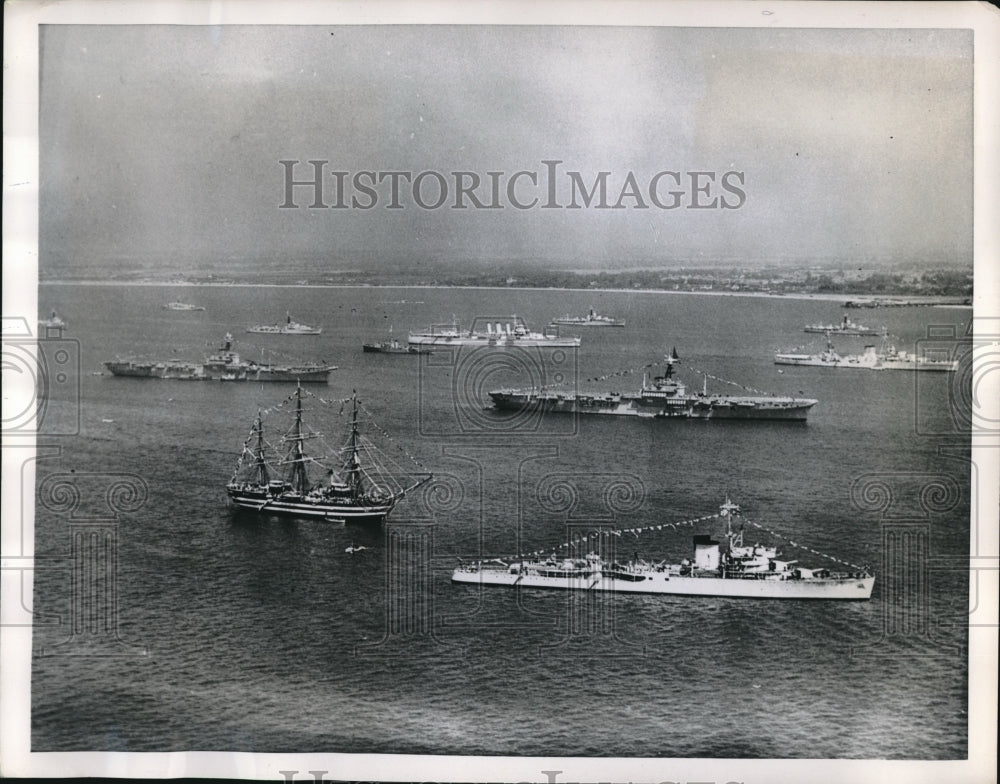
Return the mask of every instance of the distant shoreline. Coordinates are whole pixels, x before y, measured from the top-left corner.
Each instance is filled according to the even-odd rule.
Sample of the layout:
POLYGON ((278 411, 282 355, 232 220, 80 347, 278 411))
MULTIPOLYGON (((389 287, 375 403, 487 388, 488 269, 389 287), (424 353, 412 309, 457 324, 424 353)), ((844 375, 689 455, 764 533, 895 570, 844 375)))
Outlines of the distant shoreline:
POLYGON ((856 295, 797 292, 775 293, 746 291, 688 290, 643 288, 579 288, 557 287, 478 286, 385 284, 328 284, 189 282, 62 280, 39 281, 39 286, 79 286, 189 288, 278 288, 301 289, 418 289, 555 292, 605 293, 714 296, 798 300, 811 300, 826 302, 884 303, 881 307, 930 306, 970 308, 974 305, 954 301, 958 297, 938 296, 872 295, 856 295))

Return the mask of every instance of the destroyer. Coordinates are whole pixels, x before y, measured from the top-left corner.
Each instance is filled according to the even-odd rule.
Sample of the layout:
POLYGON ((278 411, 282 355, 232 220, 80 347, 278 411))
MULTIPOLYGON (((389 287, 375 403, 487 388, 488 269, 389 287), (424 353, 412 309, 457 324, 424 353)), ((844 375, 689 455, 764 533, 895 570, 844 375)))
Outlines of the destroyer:
POLYGON ((203 363, 173 360, 146 360, 118 359, 103 363, 112 375, 129 377, 180 380, 212 380, 231 381, 327 383, 329 375, 337 366, 312 363, 281 366, 241 359, 238 353, 233 350, 233 337, 228 332, 216 353, 208 356, 203 363))
POLYGON ((461 565, 453 571, 452 581, 458 583, 580 590, 748 598, 870 600, 875 578, 869 569, 844 563, 848 570, 835 571, 825 568, 807 568, 782 557, 775 547, 743 544, 743 527, 734 531, 734 519, 741 517, 739 507, 727 500, 718 515, 726 520, 724 543, 704 534, 695 535, 693 560, 685 559, 678 564, 654 563, 639 559, 622 562, 591 552, 580 558, 559 558, 481 561, 461 565))
POLYGON ((626 321, 599 314, 594 309, 590 309, 586 316, 571 316, 568 314, 560 318, 553 319, 551 323, 555 325, 560 325, 576 327, 588 327, 592 326, 601 327, 624 327, 626 321))
POLYGON ((794 353, 775 353, 774 364, 812 366, 838 368, 852 368, 874 370, 898 370, 952 372, 957 371, 959 362, 950 358, 940 358, 900 351, 888 340, 888 336, 884 334, 881 346, 866 345, 861 355, 842 356, 837 352, 828 336, 826 351, 813 355, 794 353))
POLYGON ((367 343, 363 344, 363 351, 369 353, 402 354, 429 354, 433 351, 431 348, 419 345, 401 343, 393 337, 390 329, 389 339, 376 343, 367 343))
POLYGON ((522 319, 512 315, 511 321, 504 323, 485 320, 485 329, 475 323, 472 330, 462 331, 454 320, 451 325, 433 326, 427 331, 409 333, 408 343, 412 345, 449 346, 465 346, 498 348, 518 346, 523 347, 578 347, 582 340, 578 337, 561 337, 557 335, 530 331, 522 319))
POLYGON ((272 447, 266 438, 262 413, 258 413, 232 478, 227 486, 228 497, 237 507, 261 514, 322 519, 326 521, 376 523, 383 521, 405 494, 430 480, 430 475, 424 476, 406 486, 394 478, 385 465, 374 462, 377 455, 389 461, 374 444, 361 435, 358 422, 359 404, 356 395, 352 396, 352 409, 346 445, 337 450, 331 449, 323 459, 306 454, 304 443, 308 440, 323 439, 323 435, 307 427, 303 420, 303 388, 298 386, 295 393, 285 403, 295 401, 294 417, 290 429, 277 433, 279 447, 272 447), (327 479, 318 482, 310 478, 309 467, 315 467, 327 474, 327 479))
POLYGON ((679 360, 675 351, 667 359, 664 374, 650 381, 646 373, 639 393, 622 393, 584 394, 542 389, 505 389, 488 392, 496 409, 527 412, 619 415, 662 418, 795 420, 804 421, 817 400, 793 397, 709 394, 707 390, 707 375, 702 393, 689 393, 685 385, 674 378, 673 364, 679 360))
POLYGON ((286 313, 286 321, 284 324, 264 325, 259 325, 247 328, 247 333, 260 334, 297 335, 320 335, 323 328, 310 326, 293 321, 290 314, 286 313))
POLYGON ((434 350, 420 345, 404 344, 395 339, 390 339, 379 343, 369 343, 363 344, 363 351, 370 353, 403 354, 430 354, 434 350))
POLYGON ((820 333, 835 334, 855 336, 876 336, 881 334, 881 332, 870 327, 855 323, 849 319, 848 315, 844 315, 840 324, 832 325, 824 325, 814 324, 805 326, 804 331, 808 333, 820 333))

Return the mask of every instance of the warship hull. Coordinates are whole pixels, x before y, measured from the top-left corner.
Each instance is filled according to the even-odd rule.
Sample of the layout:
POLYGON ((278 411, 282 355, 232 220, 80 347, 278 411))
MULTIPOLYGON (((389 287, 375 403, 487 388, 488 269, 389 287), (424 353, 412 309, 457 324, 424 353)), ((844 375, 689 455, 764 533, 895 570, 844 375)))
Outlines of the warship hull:
POLYGON ((113 375, 117 376, 150 379, 191 380, 204 380, 208 379, 203 366, 198 364, 167 362, 156 363, 123 361, 109 361, 104 363, 105 368, 113 375))
POLYGON ((879 370, 884 369, 874 357, 869 357, 865 355, 856 356, 836 357, 832 358, 821 355, 787 354, 776 354, 774 364, 838 368, 847 368, 873 370, 879 370))
POLYGON ((786 354, 775 354, 774 364, 835 368, 849 368, 879 371, 888 370, 931 372, 955 372, 958 368, 958 361, 930 359, 923 357, 894 357, 865 353, 866 354, 845 356, 786 354))
POLYGON ((307 500, 300 494, 288 494, 270 495, 260 492, 241 490, 230 487, 228 491, 229 499, 236 507, 260 514, 316 519, 338 523, 354 522, 361 523, 381 523, 394 508, 394 503, 361 505, 349 503, 331 503, 320 500, 315 502, 307 500))
POLYGON ((659 418, 804 421, 817 400, 791 398, 707 396, 669 397, 660 399, 638 395, 568 395, 510 390, 500 390, 489 393, 495 407, 500 410, 554 414, 608 415, 659 418))
POLYGON ((166 380, 278 382, 328 383, 329 374, 333 368, 323 367, 281 368, 283 367, 249 365, 244 367, 235 367, 231 366, 214 368, 209 365, 174 362, 157 362, 110 361, 103 364, 113 376, 166 380))
POLYGON ((523 336, 504 334, 466 334, 454 335, 427 333, 410 333, 408 340, 409 344, 415 346, 440 347, 483 347, 487 348, 530 347, 570 348, 580 346, 581 340, 577 337, 564 337, 546 336, 539 333, 523 336))
POLYGON ((520 574, 512 570, 480 569, 474 566, 455 569, 451 577, 454 583, 573 590, 716 597, 773 599, 869 600, 876 580, 870 575, 798 579, 734 578, 670 575, 653 571, 643 574, 630 573, 626 576, 611 576, 600 573, 566 576, 539 574, 520 574))

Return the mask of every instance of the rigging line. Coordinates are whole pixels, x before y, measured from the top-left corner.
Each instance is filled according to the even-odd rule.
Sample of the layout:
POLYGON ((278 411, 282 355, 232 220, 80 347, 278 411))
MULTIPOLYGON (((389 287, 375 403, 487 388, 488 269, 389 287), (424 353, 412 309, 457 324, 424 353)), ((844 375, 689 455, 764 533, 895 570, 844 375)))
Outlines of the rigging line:
POLYGON ((581 544, 591 539, 598 539, 602 537, 621 536, 626 533, 630 533, 638 537, 639 533, 647 532, 653 530, 661 530, 665 527, 670 527, 676 530, 677 526, 690 525, 712 519, 721 518, 721 513, 699 517, 673 523, 664 523, 629 529, 608 529, 595 532, 574 540, 538 550, 530 554, 535 556, 545 552, 570 546, 572 544, 581 544))
POLYGON ((428 470, 418 459, 405 449, 405 447, 392 436, 373 419, 369 419, 368 423, 386 439, 391 442, 412 462, 423 471, 428 470))
POLYGON ((389 472, 379 469, 379 456, 369 443, 362 442, 360 446, 362 447, 366 456, 368 457, 370 466, 377 468, 374 472, 368 468, 362 468, 363 474, 371 481, 377 485, 381 483, 388 485, 395 484, 395 481, 389 472))
POLYGON ((744 521, 757 528, 766 532, 772 536, 785 542, 797 549, 806 550, 829 560, 846 565, 858 570, 862 570, 866 568, 844 560, 799 544, 765 526, 743 517, 744 521))
POLYGON ((699 374, 720 382, 731 385, 750 392, 764 396, 771 396, 773 393, 757 389, 737 382, 722 378, 703 370, 690 366, 690 370, 699 374))

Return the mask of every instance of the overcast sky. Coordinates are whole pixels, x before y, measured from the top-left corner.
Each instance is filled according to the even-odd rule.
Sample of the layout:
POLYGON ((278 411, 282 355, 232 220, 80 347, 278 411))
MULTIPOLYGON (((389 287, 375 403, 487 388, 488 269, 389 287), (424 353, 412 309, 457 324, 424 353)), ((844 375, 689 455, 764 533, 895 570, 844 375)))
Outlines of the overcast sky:
MULTIPOLYGON (((972 267, 972 37, 969 31, 548 27, 284 27, 44 26, 41 37, 41 267, 43 276, 112 261, 124 270, 160 265, 277 268, 303 260, 329 259, 330 270, 401 262, 518 260, 577 268, 676 266, 699 260, 755 264, 836 261, 864 267, 918 261, 972 267), (298 160, 297 178, 311 177, 310 158, 328 161, 327 171, 395 171, 472 171, 483 179, 478 198, 491 199, 486 172, 502 172, 499 209, 452 209, 453 193, 440 209, 422 209, 402 182, 401 209, 388 209, 389 182, 378 185, 375 208, 311 209, 311 188, 296 188, 297 209, 284 209, 284 160, 298 160), (558 160, 556 204, 571 202, 569 170, 589 186, 606 170, 609 205, 616 204, 631 170, 640 194, 621 199, 622 209, 548 209, 544 160, 558 160), (665 210, 649 203, 648 182, 661 170, 681 173, 682 206, 665 210), (698 200, 717 207, 691 210, 690 171, 714 172, 716 180, 698 200), (507 201, 506 178, 521 169, 537 173, 539 186, 522 179, 514 195, 531 208, 518 210, 507 201), (719 180, 726 171, 740 172, 739 191, 721 189, 719 180)), ((428 179, 423 199, 434 202, 438 185, 428 179)), ((324 200, 335 202, 334 181, 327 180, 324 200)), ((660 198, 677 185, 661 177, 660 198)))

